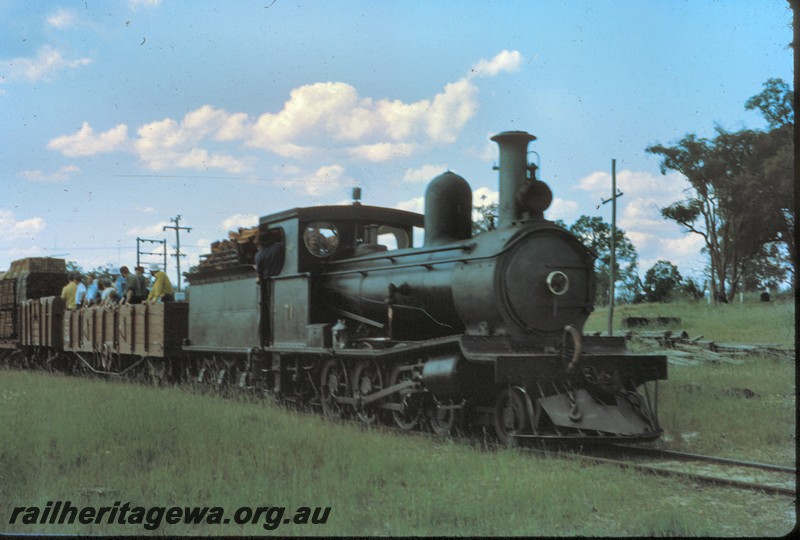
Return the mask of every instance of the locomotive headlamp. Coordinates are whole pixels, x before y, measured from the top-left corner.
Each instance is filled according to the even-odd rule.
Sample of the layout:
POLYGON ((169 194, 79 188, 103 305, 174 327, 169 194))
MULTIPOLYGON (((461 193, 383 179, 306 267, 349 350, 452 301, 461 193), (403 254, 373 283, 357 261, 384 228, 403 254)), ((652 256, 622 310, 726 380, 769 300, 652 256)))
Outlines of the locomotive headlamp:
POLYGON ((546 283, 549 290, 556 296, 560 296, 566 293, 569 288, 569 279, 567 275, 560 271, 553 271, 546 277, 546 283))

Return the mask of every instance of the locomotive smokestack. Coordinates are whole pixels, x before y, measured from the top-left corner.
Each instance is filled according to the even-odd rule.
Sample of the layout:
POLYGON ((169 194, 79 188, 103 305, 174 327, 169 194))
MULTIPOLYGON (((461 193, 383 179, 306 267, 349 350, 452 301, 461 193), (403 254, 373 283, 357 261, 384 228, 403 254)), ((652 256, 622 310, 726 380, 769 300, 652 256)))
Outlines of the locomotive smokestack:
POLYGON ((499 149, 499 210, 498 227, 508 226, 514 221, 527 217, 543 219, 543 211, 549 206, 552 199, 552 194, 546 184, 528 176, 528 170, 535 170, 527 164, 527 144, 537 138, 524 131, 507 131, 494 136, 491 140, 498 143, 499 149))

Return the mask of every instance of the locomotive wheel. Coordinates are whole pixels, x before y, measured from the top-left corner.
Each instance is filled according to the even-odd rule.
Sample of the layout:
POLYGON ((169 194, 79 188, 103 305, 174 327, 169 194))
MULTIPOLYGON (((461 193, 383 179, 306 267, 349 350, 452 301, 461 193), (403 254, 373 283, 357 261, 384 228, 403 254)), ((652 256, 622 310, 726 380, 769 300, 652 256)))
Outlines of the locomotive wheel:
POLYGON ((320 393, 320 400, 324 415, 329 418, 338 419, 344 417, 344 407, 335 401, 335 397, 344 397, 347 395, 349 386, 346 368, 342 362, 335 359, 329 359, 323 366, 321 374, 320 393))
MULTIPOLYGON (((400 403, 403 407, 403 411, 398 411, 392 410, 392 417, 396 426, 405 431, 413 430, 419 424, 420 410, 409 402, 410 391, 406 390, 392 395, 393 402, 400 403)), ((412 371, 407 369, 400 369, 404 366, 398 365, 393 370, 390 377, 389 385, 393 386, 413 378, 412 371)))
POLYGON ((428 419, 432 430, 437 436, 446 437, 451 435, 460 417, 460 409, 448 408, 443 408, 441 403, 436 402, 432 408, 428 410, 428 419))
POLYGON ((494 421, 495 432, 499 442, 504 445, 514 444, 514 434, 523 432, 530 423, 525 404, 518 391, 512 388, 507 388, 500 393, 495 406, 494 421))
MULTIPOLYGON (((353 395, 356 397, 365 397, 372 393, 384 389, 383 378, 379 365, 374 361, 361 361, 357 365, 353 373, 353 395)), ((374 424, 377 419, 377 411, 371 404, 366 406, 360 404, 356 406, 356 415, 362 422, 368 425, 374 424)))

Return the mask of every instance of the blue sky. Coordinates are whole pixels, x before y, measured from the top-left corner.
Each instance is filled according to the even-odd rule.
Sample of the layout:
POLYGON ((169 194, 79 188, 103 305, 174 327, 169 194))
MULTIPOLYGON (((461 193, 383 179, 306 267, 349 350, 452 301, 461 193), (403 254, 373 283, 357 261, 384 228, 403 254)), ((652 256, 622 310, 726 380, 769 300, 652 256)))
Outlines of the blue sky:
POLYGON ((699 274, 705 262, 698 239, 661 220, 657 208, 678 200, 687 184, 678 174, 660 175, 657 158, 644 152, 649 144, 675 142, 685 134, 712 135, 715 124, 730 129, 765 127, 760 116, 743 106, 772 76, 792 81, 791 9, 781 0, 666 1, 316 1, 212 2, 138 1, 24 2, 0 2, 0 158, 5 172, 0 199, 0 271, 25 256, 60 256, 86 267, 135 263, 135 237, 166 238, 171 251, 175 234, 161 231, 177 214, 192 231, 181 238, 185 268, 234 227, 256 225, 258 216, 293 207, 348 202, 352 186, 362 186, 364 203, 421 211, 426 182, 448 168, 467 178, 477 197, 496 197, 495 146, 488 137, 505 130, 527 130, 539 138, 529 148, 538 152, 542 176, 556 196, 546 217, 571 223, 583 213, 610 219, 610 206, 595 207, 610 194, 610 159, 617 159, 618 187, 626 194, 619 200, 618 221, 639 250, 641 274, 659 259, 671 260, 686 274, 699 274))

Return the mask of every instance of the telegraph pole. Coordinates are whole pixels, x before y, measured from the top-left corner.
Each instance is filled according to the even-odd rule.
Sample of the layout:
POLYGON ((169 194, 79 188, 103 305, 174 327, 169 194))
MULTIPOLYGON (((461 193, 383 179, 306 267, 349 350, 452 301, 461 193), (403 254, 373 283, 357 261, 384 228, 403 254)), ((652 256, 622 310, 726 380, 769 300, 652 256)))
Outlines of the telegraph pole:
POLYGON ((171 218, 170 221, 174 223, 174 225, 168 226, 163 226, 163 230, 174 229, 176 234, 176 252, 173 256, 176 258, 177 276, 177 291, 181 291, 180 257, 184 256, 180 250, 180 231, 183 230, 190 232, 192 228, 186 227, 181 227, 180 225, 181 215, 177 215, 175 218, 171 218))
POLYGON ((608 321, 608 332, 609 336, 613 336, 613 321, 615 286, 616 275, 615 268, 616 262, 615 247, 616 225, 616 199, 624 194, 621 192, 617 192, 616 183, 616 159, 612 159, 612 197, 606 200, 602 200, 601 204, 612 203, 612 218, 610 248, 611 255, 610 270, 610 291, 608 321))

